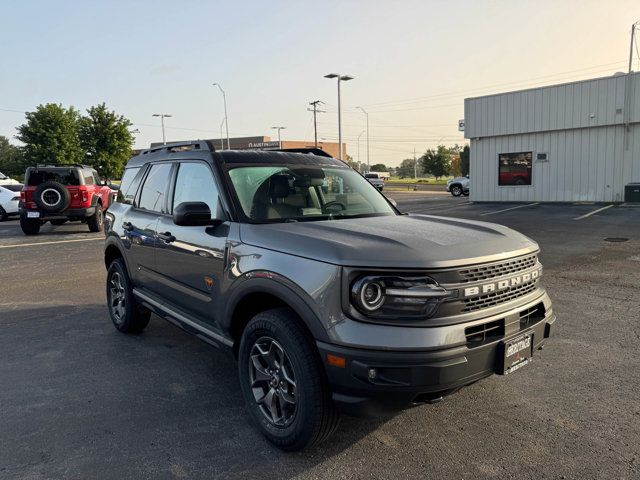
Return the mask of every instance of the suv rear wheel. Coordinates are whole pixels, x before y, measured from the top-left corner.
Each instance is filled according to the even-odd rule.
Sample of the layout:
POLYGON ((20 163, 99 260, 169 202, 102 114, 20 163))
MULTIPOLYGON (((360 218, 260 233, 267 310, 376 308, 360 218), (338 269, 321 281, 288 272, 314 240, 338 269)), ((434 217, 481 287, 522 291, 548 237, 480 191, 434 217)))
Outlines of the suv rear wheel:
POLYGON ((98 203, 96 206, 96 210, 94 214, 87 218, 87 222, 90 232, 99 232, 103 230, 104 219, 101 204, 98 203))
POLYGON ((107 302, 110 316, 113 323, 116 328, 123 333, 138 333, 142 332, 149 322, 151 312, 138 304, 133 295, 131 284, 124 262, 121 258, 117 258, 110 264, 107 275, 107 302))
POLYGON ((264 311, 253 318, 243 332, 239 352, 239 375, 244 398, 254 422, 268 440, 283 450, 300 450, 320 442, 329 437, 338 426, 339 416, 333 404, 322 366, 314 344, 299 326, 297 317, 288 308, 264 311))
POLYGON ((41 225, 41 221, 37 219, 30 219, 26 217, 25 213, 21 213, 20 218, 20 225, 22 230, 25 235, 35 235, 39 233, 41 225))

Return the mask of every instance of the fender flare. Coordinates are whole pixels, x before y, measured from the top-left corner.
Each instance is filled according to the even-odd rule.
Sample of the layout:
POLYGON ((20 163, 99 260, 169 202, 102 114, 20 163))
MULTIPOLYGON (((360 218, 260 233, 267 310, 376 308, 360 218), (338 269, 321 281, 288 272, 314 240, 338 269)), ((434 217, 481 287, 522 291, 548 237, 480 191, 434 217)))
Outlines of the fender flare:
MULTIPOLYGON (((124 251, 125 249, 122 245, 119 239, 116 234, 110 233, 105 240, 104 249, 104 256, 106 256, 106 253, 109 248, 114 247, 120 252, 121 257, 124 261, 129 275, 131 277, 129 265, 128 261, 127 256, 124 251)), ((105 268, 108 268, 108 266, 105 261, 105 268)))
POLYGON ((322 321, 310 304, 298 290, 300 290, 294 283, 282 276, 272 272, 259 272, 269 276, 252 277, 247 275, 257 272, 248 272, 243 279, 238 279, 234 282, 239 282, 232 291, 226 293, 227 298, 224 316, 226 329, 230 332, 233 313, 244 297, 253 293, 262 293, 272 295, 286 304, 295 312, 311 333, 315 340, 328 342, 330 340, 322 321))

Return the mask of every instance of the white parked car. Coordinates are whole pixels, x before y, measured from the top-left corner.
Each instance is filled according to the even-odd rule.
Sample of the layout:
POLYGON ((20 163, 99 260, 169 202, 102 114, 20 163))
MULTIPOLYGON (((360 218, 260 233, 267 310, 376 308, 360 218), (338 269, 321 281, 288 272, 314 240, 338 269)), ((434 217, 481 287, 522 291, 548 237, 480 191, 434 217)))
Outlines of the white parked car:
POLYGON ((18 215, 19 213, 20 192, 23 186, 21 183, 5 185, 0 186, 0 221, 5 221, 10 216, 18 215))
POLYGON ((469 175, 461 177, 453 178, 447 182, 446 190, 454 196, 458 196, 463 195, 468 196, 470 183, 469 175))
POLYGON ((0 185, 20 185, 20 182, 17 181, 9 177, 8 177, 1 172, 0 173, 0 185))

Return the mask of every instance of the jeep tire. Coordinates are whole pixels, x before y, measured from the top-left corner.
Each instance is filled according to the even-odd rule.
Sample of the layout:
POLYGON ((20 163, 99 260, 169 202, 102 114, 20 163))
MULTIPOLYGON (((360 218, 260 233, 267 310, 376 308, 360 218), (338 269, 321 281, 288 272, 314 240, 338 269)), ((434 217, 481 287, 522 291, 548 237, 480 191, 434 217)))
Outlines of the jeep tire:
POLYGON ((239 349, 239 377, 244 398, 252 419, 263 435, 276 446, 287 451, 298 451, 327 439, 339 425, 339 415, 333 403, 321 361, 314 342, 299 324, 299 319, 290 309, 282 308, 259 313, 248 324, 243 333, 239 349))
POLYGON ((116 329, 124 333, 138 333, 142 332, 149 322, 151 313, 148 309, 139 305, 135 299, 126 267, 123 259, 117 258, 110 265, 108 269, 106 286, 107 302, 110 317, 116 329))
POLYGON ((91 216, 87 218, 87 222, 90 232, 99 232, 103 230, 104 224, 104 218, 102 210, 102 206, 99 202, 95 207, 96 209, 95 213, 91 216))
POLYGON ((25 235, 36 235, 40 232, 41 222, 39 219, 30 219, 26 217, 26 213, 22 212, 20 215, 20 225, 22 230, 25 235))
POLYGON ((53 181, 46 181, 36 187, 33 194, 33 200, 42 211, 49 213, 58 213, 67 209, 70 203, 70 194, 67 188, 61 183, 53 181))

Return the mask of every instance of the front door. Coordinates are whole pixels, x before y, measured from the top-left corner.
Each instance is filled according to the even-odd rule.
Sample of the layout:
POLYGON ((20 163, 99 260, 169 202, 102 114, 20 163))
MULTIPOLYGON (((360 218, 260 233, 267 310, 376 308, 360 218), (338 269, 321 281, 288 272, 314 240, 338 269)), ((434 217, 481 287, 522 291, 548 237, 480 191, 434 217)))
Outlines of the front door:
MULTIPOLYGON (((167 215, 160 218, 157 225, 156 262, 156 269, 160 276, 160 292, 163 298, 183 310, 214 326, 218 326, 218 307, 221 283, 223 276, 225 249, 230 223, 223 223, 215 227, 193 226, 179 226, 173 223, 172 217, 167 215)), ((170 203, 171 209, 183 202, 202 202, 207 203, 214 217, 218 211, 219 193, 210 165, 202 161, 184 161, 179 163, 175 179, 175 185, 170 203)))

